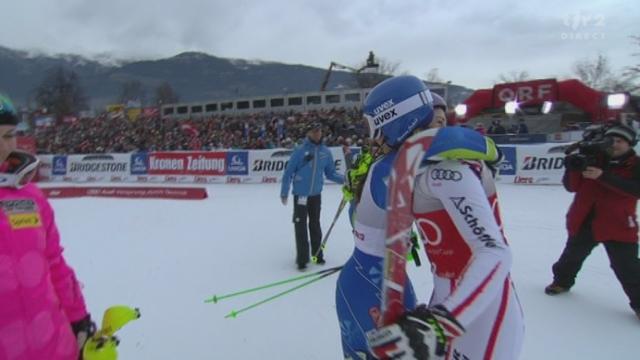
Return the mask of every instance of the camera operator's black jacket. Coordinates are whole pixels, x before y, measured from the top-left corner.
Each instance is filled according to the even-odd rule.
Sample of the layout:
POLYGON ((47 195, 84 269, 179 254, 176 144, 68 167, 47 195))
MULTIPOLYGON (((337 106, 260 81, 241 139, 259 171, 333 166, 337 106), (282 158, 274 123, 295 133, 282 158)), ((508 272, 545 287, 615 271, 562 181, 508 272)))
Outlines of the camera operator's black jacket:
POLYGON ((588 218, 592 218, 592 228, 593 236, 596 241, 604 241, 611 240, 634 243, 638 241, 638 226, 636 216, 636 208, 637 202, 640 197, 640 159, 633 150, 618 158, 610 160, 602 175, 596 180, 583 178, 581 172, 576 170, 566 170, 563 179, 563 186, 570 192, 577 192, 567 214, 567 228, 570 236, 575 236, 588 218))

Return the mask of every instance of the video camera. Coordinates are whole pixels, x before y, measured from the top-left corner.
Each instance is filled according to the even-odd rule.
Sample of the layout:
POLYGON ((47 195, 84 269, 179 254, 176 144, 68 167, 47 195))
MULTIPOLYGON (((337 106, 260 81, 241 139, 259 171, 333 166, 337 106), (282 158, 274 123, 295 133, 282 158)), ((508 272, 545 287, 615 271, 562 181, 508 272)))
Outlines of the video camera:
POLYGON ((610 157, 610 152, 613 142, 612 138, 604 135, 608 127, 603 125, 593 125, 586 128, 583 134, 583 140, 569 146, 565 151, 566 156, 565 161, 565 167, 569 170, 583 171, 589 166, 604 168, 610 157), (577 149, 578 153, 572 153, 577 149))

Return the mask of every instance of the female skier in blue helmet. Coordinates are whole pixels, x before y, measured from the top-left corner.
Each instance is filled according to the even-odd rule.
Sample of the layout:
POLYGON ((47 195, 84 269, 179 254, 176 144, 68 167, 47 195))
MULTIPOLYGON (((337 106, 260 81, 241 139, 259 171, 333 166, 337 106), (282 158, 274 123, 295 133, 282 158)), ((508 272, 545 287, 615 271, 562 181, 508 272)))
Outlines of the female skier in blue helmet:
MULTIPOLYGON (((500 153, 493 141, 472 130, 459 127, 448 127, 432 131, 433 140, 424 158, 412 189, 412 213, 424 243, 431 266, 434 287, 429 303, 413 308, 405 303, 405 312, 396 323, 369 331, 367 335, 371 352, 377 359, 479 359, 514 360, 518 358, 524 337, 523 313, 510 276, 512 257, 502 228, 494 177, 496 164, 500 159, 500 153)), ((384 126, 393 125, 392 119, 406 120, 402 117, 409 112, 412 95, 402 102, 397 100, 398 89, 382 83, 371 91, 383 96, 367 99, 364 111, 372 127, 385 134, 384 126)), ((413 133, 415 128, 398 128, 388 134, 401 134, 396 145, 406 140, 405 133, 413 133)), ((378 246, 384 248, 385 227, 378 234, 378 246)), ((414 119, 410 119, 398 127, 414 123, 414 119)), ((410 284, 406 284, 409 293, 413 294, 410 284)))
MULTIPOLYGON (((433 106, 434 102, 433 96, 421 80, 412 76, 398 76, 384 81, 373 89, 364 101, 363 112, 369 126, 371 140, 376 142, 379 150, 373 156, 373 162, 355 191, 356 195, 351 204, 353 233, 355 245, 354 252, 343 268, 337 281, 336 298, 337 313, 340 325, 344 359, 374 359, 366 340, 366 332, 375 328, 380 314, 380 307, 382 280, 382 268, 385 244, 387 181, 398 147, 415 131, 427 128, 431 124, 434 112, 433 106)), ((405 287, 405 309, 412 310, 416 306, 416 298, 410 283, 405 287)))

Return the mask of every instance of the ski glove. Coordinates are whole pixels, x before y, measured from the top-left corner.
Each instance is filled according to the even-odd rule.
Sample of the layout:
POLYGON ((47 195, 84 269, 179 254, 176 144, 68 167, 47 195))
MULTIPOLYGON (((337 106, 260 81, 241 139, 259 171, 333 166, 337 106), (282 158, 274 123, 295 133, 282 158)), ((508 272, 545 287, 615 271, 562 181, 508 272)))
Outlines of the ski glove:
POLYGON ((73 332, 76 337, 78 345, 81 353, 84 345, 89 338, 94 335, 96 331, 96 327, 95 323, 91 319, 90 313, 83 318, 77 321, 71 323, 71 325, 73 332))
POLYGON ((448 337, 458 336, 464 333, 464 329, 443 306, 438 306, 431 308, 422 305, 414 310, 403 314, 397 323, 373 330, 367 333, 368 342, 373 354, 380 360, 392 359, 403 360, 431 360, 444 359, 447 348, 448 337))
POLYGON ((345 178, 345 183, 342 188, 342 190, 344 197, 347 201, 352 201, 354 198, 358 201, 362 190, 362 183, 365 181, 370 168, 374 160, 373 156, 368 152, 363 152, 358 158, 352 168, 347 171, 345 178))

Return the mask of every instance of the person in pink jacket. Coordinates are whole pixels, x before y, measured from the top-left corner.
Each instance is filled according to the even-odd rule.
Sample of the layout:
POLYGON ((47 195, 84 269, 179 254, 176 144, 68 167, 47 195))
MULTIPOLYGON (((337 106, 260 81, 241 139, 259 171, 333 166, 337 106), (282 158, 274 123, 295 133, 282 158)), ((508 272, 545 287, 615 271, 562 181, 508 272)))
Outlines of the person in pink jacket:
POLYGON ((8 99, 0 95, 0 360, 79 360, 79 350, 95 328, 87 311, 80 287, 73 270, 68 266, 62 254, 62 249, 52 207, 39 189, 33 184, 28 183, 37 169, 38 161, 33 155, 16 150, 15 131, 18 120, 14 107, 8 99))

